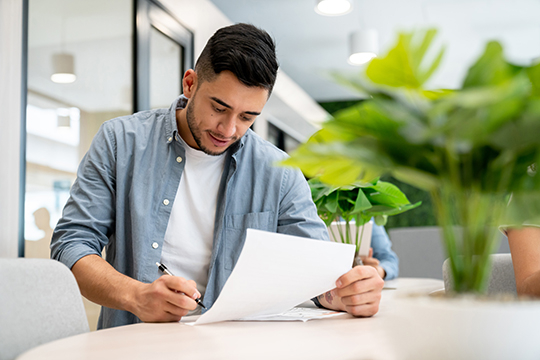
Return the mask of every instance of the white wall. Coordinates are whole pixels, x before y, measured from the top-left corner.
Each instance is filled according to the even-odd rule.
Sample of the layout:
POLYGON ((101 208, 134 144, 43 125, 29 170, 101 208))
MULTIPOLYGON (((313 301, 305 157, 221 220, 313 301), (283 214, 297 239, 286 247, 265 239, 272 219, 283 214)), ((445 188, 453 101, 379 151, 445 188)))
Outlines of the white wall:
POLYGON ((14 257, 18 255, 19 198, 20 188, 19 184, 20 156, 21 96, 21 70, 22 48, 22 0, 0 0, 0 107, 1 111, 0 120, 0 257, 14 257))

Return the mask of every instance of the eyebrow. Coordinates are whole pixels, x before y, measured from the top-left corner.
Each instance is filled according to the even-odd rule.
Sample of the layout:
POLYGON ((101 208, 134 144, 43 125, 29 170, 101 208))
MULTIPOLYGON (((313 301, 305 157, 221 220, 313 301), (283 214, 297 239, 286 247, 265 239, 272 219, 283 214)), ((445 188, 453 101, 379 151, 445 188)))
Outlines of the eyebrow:
MULTIPOLYGON (((231 106, 223 101, 215 97, 211 97, 211 100, 227 108, 232 109, 232 106, 231 106)), ((246 111, 243 113, 256 116, 260 115, 260 112, 250 111, 246 111)))

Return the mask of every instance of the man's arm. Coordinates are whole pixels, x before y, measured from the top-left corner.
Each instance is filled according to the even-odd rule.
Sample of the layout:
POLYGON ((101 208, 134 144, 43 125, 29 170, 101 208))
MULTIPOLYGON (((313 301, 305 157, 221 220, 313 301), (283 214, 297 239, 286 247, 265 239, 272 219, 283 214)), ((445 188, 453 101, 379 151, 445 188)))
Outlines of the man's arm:
POLYGON ((373 248, 370 248, 368 256, 361 256, 362 261, 363 265, 370 266, 376 269, 377 272, 382 279, 386 279, 386 272, 384 268, 380 265, 380 261, 377 258, 373 257, 373 248))
POLYGON ((375 315, 379 309, 381 294, 384 282, 375 269, 370 266, 356 266, 348 272, 340 277, 336 282, 336 288, 324 294, 318 296, 318 299, 322 306, 329 309, 344 311, 358 317, 366 317, 375 315))
POLYGON ((391 247, 391 242, 383 226, 379 226, 373 223, 373 228, 371 241, 372 253, 370 250, 370 255, 366 258, 362 258, 364 265, 374 266, 383 279, 388 280, 396 278, 399 272, 399 260, 396 254, 391 247))
POLYGON ((71 269, 75 276, 83 296, 92 301, 107 307, 131 312, 144 322, 158 322, 179 321, 181 317, 187 315, 188 311, 196 309, 197 303, 193 300, 201 296, 194 281, 175 276, 162 276, 150 284, 140 282, 118 272, 108 263, 97 255, 88 255, 77 261, 71 269))
POLYGON ((516 287, 518 295, 526 295, 540 297, 540 228, 536 227, 527 227, 520 229, 509 229, 507 232, 516 281, 516 287))

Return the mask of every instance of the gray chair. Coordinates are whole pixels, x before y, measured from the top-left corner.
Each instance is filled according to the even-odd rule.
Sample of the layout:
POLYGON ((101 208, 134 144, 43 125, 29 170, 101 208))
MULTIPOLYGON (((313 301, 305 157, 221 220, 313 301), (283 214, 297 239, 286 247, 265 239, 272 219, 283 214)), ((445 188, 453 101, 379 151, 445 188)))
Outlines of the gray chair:
POLYGON ((79 289, 73 274, 66 266, 57 261, 45 259, 11 259, 1 258, 0 266, 0 360, 9 360, 13 359, 23 352, 44 343, 89 331, 88 323, 79 289))
MULTIPOLYGON (((487 290, 487 294, 501 294, 503 293, 516 294, 516 285, 513 265, 512 262, 511 254, 507 253, 508 254, 495 254, 491 255, 492 266, 492 270, 488 284, 487 290)), ((443 264, 443 276, 445 287, 445 289, 449 289, 453 286, 453 281, 451 273, 449 260, 447 258, 443 264)))
POLYGON ((409 227, 407 228, 400 228, 390 229, 388 233, 392 243, 392 248, 399 258, 399 277, 413 277, 442 279, 442 273, 441 268, 445 258, 444 252, 442 247, 440 229, 439 227, 409 227))
MULTIPOLYGON (((417 227, 395 228, 388 231, 389 236, 392 242, 392 248, 398 256, 399 260, 399 277, 414 277, 443 279, 442 268, 443 263, 446 257, 442 242, 441 227, 430 226, 432 227, 417 227)), ((509 248, 507 239, 501 234, 501 239, 499 248, 497 253, 509 253, 509 248)))

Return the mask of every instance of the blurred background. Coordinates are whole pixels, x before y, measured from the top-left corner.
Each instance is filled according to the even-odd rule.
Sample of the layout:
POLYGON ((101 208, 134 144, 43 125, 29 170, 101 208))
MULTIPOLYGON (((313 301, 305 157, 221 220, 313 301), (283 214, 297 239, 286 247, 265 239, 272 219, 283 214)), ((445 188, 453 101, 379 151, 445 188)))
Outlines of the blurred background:
MULTIPOLYGON (((104 121, 141 110, 168 107, 181 92, 182 74, 191 67, 210 36, 220 27, 239 22, 251 23, 268 31, 276 41, 280 72, 274 93, 253 128, 257 133, 285 151, 292 151, 318 129, 321 123, 333 113, 363 100, 363 96, 337 84, 331 77, 332 72, 357 73, 371 56, 381 56, 395 42, 397 31, 435 27, 439 30, 438 42, 447 48, 440 68, 427 85, 431 88, 459 88, 468 67, 483 50, 487 41, 493 39, 502 42, 508 59, 518 64, 528 64, 540 58, 540 0, 377 0, 337 0, 337 9, 327 0, 162 0, 28 0, 28 83, 26 121, 26 167, 24 217, 25 253, 27 257, 48 257, 51 234, 69 194, 79 163, 90 146, 93 137, 104 121)), ((392 179, 384 179, 396 183, 413 202, 421 200, 424 204, 415 210, 390 218, 387 228, 435 225, 435 220, 427 194, 392 179)))

